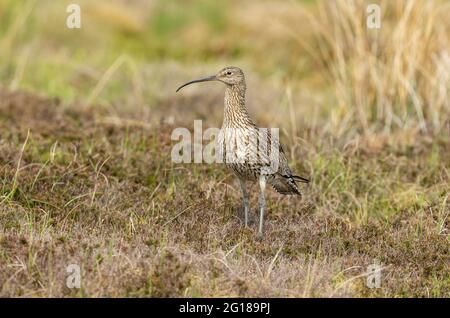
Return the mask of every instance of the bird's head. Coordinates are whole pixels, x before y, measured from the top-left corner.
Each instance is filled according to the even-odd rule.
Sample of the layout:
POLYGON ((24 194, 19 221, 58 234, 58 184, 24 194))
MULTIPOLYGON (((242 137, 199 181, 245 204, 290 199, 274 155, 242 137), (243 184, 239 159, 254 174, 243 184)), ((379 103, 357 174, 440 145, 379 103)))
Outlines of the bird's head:
POLYGON ((239 85, 245 85, 245 77, 243 72, 240 68, 236 67, 225 67, 216 74, 211 76, 206 77, 190 81, 182 85, 176 90, 177 92, 182 88, 186 86, 194 83, 210 81, 219 81, 224 83, 230 86, 239 85))
POLYGON ((240 68, 236 67, 226 67, 220 71, 215 75, 216 79, 228 85, 234 85, 243 84, 245 83, 245 79, 243 71, 240 68))

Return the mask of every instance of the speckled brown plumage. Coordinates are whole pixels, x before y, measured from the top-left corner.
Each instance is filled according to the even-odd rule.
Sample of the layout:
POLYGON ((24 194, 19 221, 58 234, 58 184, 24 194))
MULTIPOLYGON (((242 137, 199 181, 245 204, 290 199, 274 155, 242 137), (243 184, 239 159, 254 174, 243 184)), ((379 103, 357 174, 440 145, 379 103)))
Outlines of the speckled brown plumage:
MULTIPOLYGON (((224 118, 222 128, 222 132, 219 136, 218 142, 219 142, 218 148, 221 152, 225 163, 239 178, 243 178, 246 181, 256 181, 261 173, 261 166, 269 165, 269 160, 276 160, 270 157, 270 148, 272 140, 270 130, 259 130, 256 125, 250 117, 245 106, 245 80, 240 84, 227 86, 225 93, 224 118), (234 151, 231 149, 226 149, 225 144, 226 129, 236 129, 238 132, 234 135, 238 142, 243 144, 247 154, 251 152, 251 147, 250 142, 253 140, 258 141, 262 139, 267 140, 267 151, 258 153, 257 156, 260 162, 253 163, 246 161, 239 163, 227 162, 226 157, 226 151, 234 151)), ((288 194, 301 195, 291 170, 289 167, 285 154, 281 145, 278 146, 279 156, 278 172, 267 175, 267 182, 278 192, 282 194, 288 194)))
POLYGON ((270 184, 277 192, 287 195, 301 195, 296 181, 307 183, 307 179, 294 175, 289 167, 284 151, 278 139, 273 137, 269 129, 259 129, 249 115, 245 105, 245 98, 246 86, 244 73, 238 67, 226 67, 215 75, 189 82, 181 86, 177 91, 183 87, 192 83, 217 80, 226 84, 224 103, 224 117, 221 131, 218 137, 217 152, 222 160, 234 173, 239 179, 243 195, 246 226, 248 222, 249 201, 246 186, 247 181, 254 182, 259 180, 260 188, 260 216, 259 233, 262 234, 265 205, 264 191, 266 182, 270 184), (276 168, 268 171, 266 169, 271 166, 276 168))

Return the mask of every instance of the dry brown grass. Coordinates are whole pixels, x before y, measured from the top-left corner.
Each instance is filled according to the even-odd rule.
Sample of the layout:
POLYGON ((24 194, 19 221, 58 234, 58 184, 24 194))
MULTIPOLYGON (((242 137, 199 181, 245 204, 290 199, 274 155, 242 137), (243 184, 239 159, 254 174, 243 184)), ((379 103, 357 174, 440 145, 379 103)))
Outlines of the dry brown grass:
MULTIPOLYGON (((403 151, 359 145, 341 149, 338 159, 335 152, 313 146, 303 161, 305 166, 312 166, 313 184, 306 192, 306 200, 283 198, 270 191, 267 230, 264 239, 257 239, 254 228, 244 229, 238 216, 240 192, 227 171, 206 165, 175 166, 169 161, 171 125, 163 124, 149 128, 144 126, 108 124, 100 120, 105 114, 27 94, 2 92, 0 107, 0 127, 3 133, 0 145, 1 200, 0 221, 0 295, 7 296, 148 296, 159 297, 192 296, 444 296, 449 294, 448 207, 444 184, 449 182, 449 162, 439 163, 436 169, 424 171, 432 143, 423 138, 406 165, 403 151), (405 182, 419 178, 418 186, 431 196, 422 204, 401 191, 396 192, 399 206, 395 215, 376 217, 370 203, 353 202, 364 196, 365 187, 379 183, 393 192, 399 176, 405 182), (365 269, 375 258, 385 266, 381 289, 368 289, 365 285, 365 269), (65 286, 67 265, 73 263, 82 266, 82 290, 69 289, 65 286), (361 204, 369 204, 365 222, 355 222, 352 210, 361 204), (342 163, 346 176, 340 179, 335 170, 336 160, 342 163), (11 186, 16 177, 17 183, 13 194, 11 186), (321 167, 320 160, 331 163, 321 167), (21 163, 16 171, 22 147, 21 163), (28 143, 24 144, 29 129, 28 143), (443 187, 434 188, 443 181, 443 187)), ((369 199, 375 204, 393 203, 377 189, 369 199)), ((450 152, 447 142, 442 142, 439 153, 447 159, 450 152)), ((256 193, 252 198, 253 207, 256 203, 256 193)))
MULTIPOLYGON (((0 257, 0 296, 132 296, 143 297, 252 296, 446 297, 450 295, 449 213, 450 207, 449 45, 448 2, 432 1, 382 1, 383 18, 381 31, 365 29, 365 1, 324 1, 317 3, 263 1, 229 2, 222 8, 214 1, 171 2, 117 1, 99 5, 83 0, 83 28, 75 33, 59 26, 64 23, 66 2, 9 1, 0 2, 0 257), (268 190, 267 235, 258 240, 254 228, 242 228, 239 187, 230 173, 219 165, 175 165, 170 161, 172 130, 176 127, 192 128, 194 119, 202 119, 204 128, 219 126, 222 119, 223 86, 211 84, 193 86, 182 94, 173 94, 176 86, 187 79, 209 74, 231 63, 247 71, 249 111, 262 127, 279 127, 293 170, 312 178, 303 198, 282 197, 268 190), (365 283, 366 268, 376 260, 384 265, 381 289, 368 289, 365 283), (78 264, 82 267, 82 289, 66 288, 67 265, 78 264)), ((252 195, 253 218, 257 204, 256 191, 252 195)))
POLYGON ((317 15, 310 16, 317 39, 317 49, 314 53, 315 57, 327 70, 326 75, 335 87, 336 107, 333 111, 331 124, 334 132, 338 133, 356 126, 368 134, 377 128, 389 132, 394 128, 407 129, 413 126, 419 126, 422 131, 439 131, 444 128, 450 113, 450 30, 448 22, 444 17, 449 15, 450 7, 447 2, 433 1, 377 1, 382 11, 381 29, 370 29, 366 26, 367 8, 369 1, 338 1, 321 1, 317 15))
POLYGON ((316 5, 307 6, 301 2, 293 1, 280 3, 267 2, 263 5, 251 2, 237 12, 237 26, 245 31, 242 37, 247 40, 249 50, 270 54, 270 60, 264 60, 265 54, 256 57, 257 68, 265 70, 273 62, 292 78, 304 78, 297 90, 310 90, 322 98, 317 103, 329 112, 324 127, 338 136, 355 130, 367 134, 382 131, 389 133, 394 130, 419 128, 423 131, 438 132, 444 128, 450 115, 449 93, 450 89, 450 24, 446 18, 450 13, 450 5, 445 1, 357 1, 337 0, 333 1, 318 1, 316 5), (381 29, 369 29, 366 24, 368 15, 366 11, 367 5, 376 3, 381 7, 381 29), (264 29, 264 36, 256 36, 264 29))

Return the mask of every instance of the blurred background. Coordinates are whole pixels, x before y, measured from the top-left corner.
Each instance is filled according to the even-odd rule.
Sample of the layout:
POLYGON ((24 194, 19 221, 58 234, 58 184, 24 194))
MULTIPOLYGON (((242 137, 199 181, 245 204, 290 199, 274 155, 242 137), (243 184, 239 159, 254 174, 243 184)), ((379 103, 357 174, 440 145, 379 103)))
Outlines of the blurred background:
POLYGON ((243 68, 249 78, 248 92, 250 112, 265 124, 280 125, 296 136, 298 127, 306 125, 320 128, 339 136, 349 133, 389 132, 393 129, 418 129, 423 132, 441 131, 449 114, 450 51, 449 1, 379 1, 383 23, 380 29, 368 29, 366 25, 368 1, 214 1, 210 0, 166 1, 77 1, 81 8, 81 29, 66 28, 67 6, 74 1, 0 0, 0 84, 4 89, 29 91, 104 108, 110 116, 158 121, 162 119, 172 122, 194 118, 209 120, 214 127, 220 124, 222 87, 212 84, 198 85, 175 96, 174 89, 181 83, 192 78, 214 73, 224 66, 233 65, 243 68))
MULTIPOLYGON (((449 296, 450 160, 450 1, 438 0, 355 0, 291 1, 135 0, 0 0, 0 296, 106 296, 171 297, 246 296, 330 297, 341 296, 445 297, 449 296), (257 240, 253 228, 244 228, 239 218, 241 190, 230 172, 219 165, 174 164, 170 159, 173 129, 181 126, 193 130, 193 119, 203 119, 203 128, 222 125, 224 86, 218 82, 192 85, 175 94, 176 87, 189 80, 213 74, 230 64, 244 69, 247 81, 247 102, 250 114, 261 127, 279 127, 290 165, 296 173, 311 178, 311 183, 301 189, 303 197, 283 197, 267 190, 268 211, 265 237, 257 240), (366 284, 366 267, 376 261, 383 265, 382 288, 369 289, 366 284), (83 272, 82 289, 71 289, 65 286, 68 264, 79 264, 83 272), (66 25, 68 5, 78 3, 81 9, 81 29, 69 29, 66 25), (368 4, 380 5, 381 28, 367 28, 368 4)), ((256 215, 257 191, 251 191, 252 213, 256 215)))

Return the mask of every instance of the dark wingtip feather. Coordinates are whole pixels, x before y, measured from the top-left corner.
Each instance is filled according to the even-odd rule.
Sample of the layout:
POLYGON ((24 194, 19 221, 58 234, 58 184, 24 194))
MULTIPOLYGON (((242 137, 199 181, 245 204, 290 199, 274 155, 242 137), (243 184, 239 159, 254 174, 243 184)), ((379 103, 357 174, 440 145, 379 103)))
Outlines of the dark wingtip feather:
POLYGON ((294 178, 290 176, 286 176, 279 174, 278 175, 271 184, 276 191, 281 194, 286 195, 301 195, 295 182, 294 178))
POLYGON ((310 181, 310 180, 300 176, 293 175, 292 178, 297 181, 300 182, 305 183, 309 183, 310 181))

